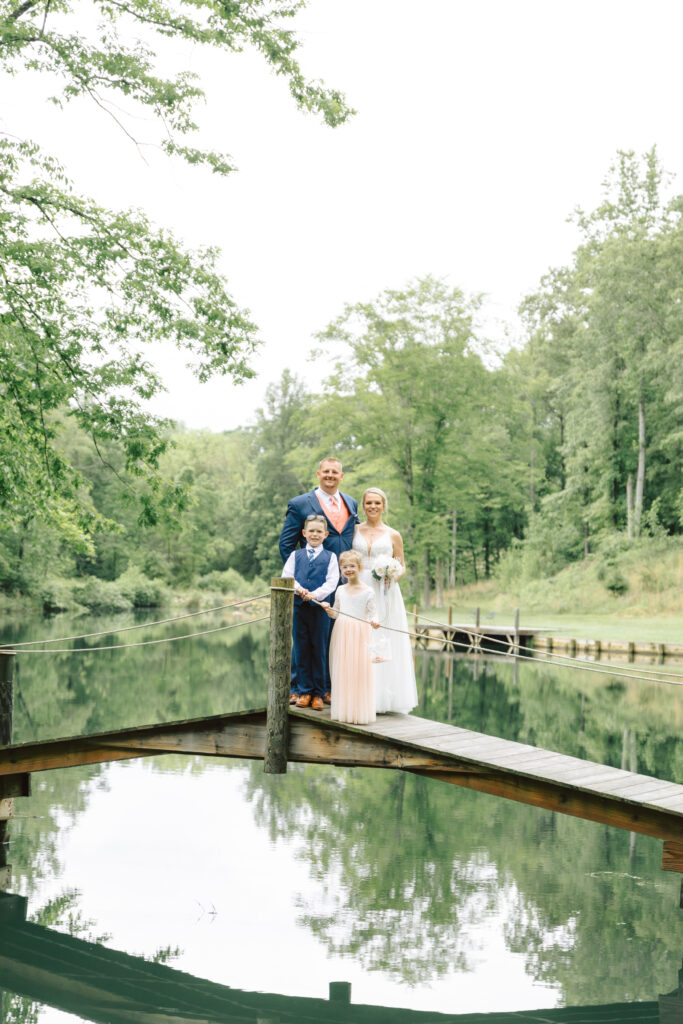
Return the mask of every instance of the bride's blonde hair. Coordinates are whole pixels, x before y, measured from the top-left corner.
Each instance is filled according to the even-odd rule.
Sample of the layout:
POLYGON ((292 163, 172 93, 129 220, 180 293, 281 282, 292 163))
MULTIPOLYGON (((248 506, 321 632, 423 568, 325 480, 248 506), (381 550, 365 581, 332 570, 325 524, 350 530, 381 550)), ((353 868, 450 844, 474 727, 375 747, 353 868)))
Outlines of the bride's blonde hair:
POLYGON ((382 498, 383 506, 383 514, 387 512, 388 508, 388 499, 386 493, 381 489, 377 487, 368 487, 363 493, 361 499, 361 508, 363 508, 366 496, 370 493, 376 493, 382 498))

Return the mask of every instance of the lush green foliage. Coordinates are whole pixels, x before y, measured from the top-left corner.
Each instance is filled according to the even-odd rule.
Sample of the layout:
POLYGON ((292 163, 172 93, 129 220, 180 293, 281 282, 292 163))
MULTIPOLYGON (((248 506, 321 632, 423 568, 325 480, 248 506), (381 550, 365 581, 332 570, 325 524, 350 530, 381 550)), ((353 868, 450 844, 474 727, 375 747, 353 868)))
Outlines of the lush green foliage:
POLYGON ((683 308, 681 302, 681 273, 683 269, 683 226, 680 197, 667 204, 663 198, 663 174, 653 149, 640 163, 632 153, 621 153, 605 184, 603 201, 592 214, 575 214, 583 238, 570 266, 550 271, 537 293, 527 298, 521 309, 529 332, 525 350, 507 363, 528 394, 528 439, 532 476, 528 544, 537 549, 551 572, 591 549, 617 530, 632 538, 649 534, 680 532, 683 519, 681 407, 683 403, 683 308))
MULTIPOLYGON (((90 501, 81 475, 66 454, 62 438, 63 417, 71 417, 90 438, 103 462, 112 462, 103 449, 114 448, 120 484, 134 493, 141 522, 156 523, 165 511, 182 512, 186 490, 161 475, 158 461, 169 445, 166 425, 147 413, 143 403, 164 386, 142 353, 147 342, 169 341, 188 351, 200 380, 222 373, 237 381, 253 374, 248 362, 256 344, 256 327, 231 297, 217 266, 217 250, 188 251, 166 231, 154 228, 142 213, 113 212, 76 193, 62 168, 33 142, 18 137, 23 126, 11 124, 11 104, 6 103, 8 129, 0 140, 0 504, 3 523, 24 532, 35 519, 84 551, 108 515, 90 501)), ((304 80, 295 57, 297 41, 287 24, 304 0, 271 3, 248 0, 219 4, 204 0, 158 2, 95 0, 88 11, 68 0, 45 4, 36 0, 0 0, 0 79, 7 89, 16 73, 39 72, 57 106, 85 97, 113 116, 130 138, 125 122, 142 108, 160 136, 146 142, 224 175, 233 169, 227 156, 188 146, 183 140, 195 130, 191 112, 203 94, 194 74, 160 71, 175 59, 178 40, 234 52, 251 45, 286 80, 299 107, 320 113, 328 125, 340 124, 350 113, 340 94, 304 80)))
MULTIPOLYGON (((527 342, 496 364, 476 323, 478 301, 430 276, 346 309, 319 335, 323 387, 312 395, 289 370, 270 389, 252 427, 221 434, 160 428, 139 412, 138 402, 159 385, 144 360, 129 347, 152 322, 160 335, 203 352, 199 372, 244 375, 251 333, 245 322, 235 347, 220 341, 239 323, 205 257, 195 260, 141 221, 97 211, 60 186, 57 170, 50 185, 15 186, 14 200, 32 213, 7 221, 13 262, 4 268, 8 311, 0 325, 9 339, 0 368, 17 399, 5 403, 3 499, 8 514, 0 528, 0 586, 41 596, 45 609, 156 605, 169 594, 165 587, 196 588, 197 597, 244 588, 280 571, 277 542, 288 498, 313 486, 317 459, 334 451, 345 463, 344 489, 355 495, 375 484, 390 493, 389 522, 404 533, 409 572, 407 590, 427 607, 433 590, 440 605, 445 588, 497 574, 505 587, 552 575, 576 559, 597 554, 594 576, 607 597, 628 592, 631 572, 618 554, 648 537, 661 540, 681 530, 681 409, 683 228, 679 202, 663 203, 661 170, 653 151, 641 163, 624 153, 605 184, 605 199, 592 214, 576 213, 582 240, 570 266, 551 271, 522 306, 527 342), (61 252, 67 222, 89 213, 102 234, 73 233, 68 258, 61 252), (190 318, 180 314, 176 300, 187 287, 209 289, 190 318), (50 217, 63 219, 58 242, 35 241, 50 217), (145 277, 152 256, 169 274, 145 277), (90 281, 100 283, 101 303, 92 302, 90 281), (91 578, 74 587, 63 582, 75 576, 91 578), (106 290, 115 275, 117 293, 106 290)), ((19 176, 24 165, 10 152, 4 165, 19 176)))

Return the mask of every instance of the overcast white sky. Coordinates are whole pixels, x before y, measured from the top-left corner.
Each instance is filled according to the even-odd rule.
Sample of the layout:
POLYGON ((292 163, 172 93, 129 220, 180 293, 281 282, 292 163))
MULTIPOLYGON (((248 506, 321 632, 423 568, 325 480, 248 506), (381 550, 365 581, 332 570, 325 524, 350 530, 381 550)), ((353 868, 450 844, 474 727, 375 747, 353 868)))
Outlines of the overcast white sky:
MULTIPOLYGON (((265 342, 254 362, 259 377, 238 389, 225 380, 198 385, 175 352, 158 352, 169 391, 154 409, 195 428, 228 429, 250 421, 268 386, 289 365, 313 385, 320 371, 306 361, 313 335, 341 311, 344 303, 366 300, 430 271, 469 292, 486 292, 485 321, 490 334, 502 337, 519 301, 548 267, 568 260, 577 238, 566 217, 577 204, 590 208, 599 200, 600 184, 619 147, 643 152, 654 144, 680 190, 682 166, 680 42, 683 37, 683 6, 679 0, 426 0, 311 0, 297 22, 303 44, 300 59, 306 73, 344 91, 359 114, 346 126, 333 130, 297 111, 287 89, 254 54, 213 55, 187 45, 173 48, 179 65, 202 73, 209 103, 200 113, 203 141, 231 153, 240 171, 226 179, 190 170, 151 153, 146 165, 109 118, 80 105, 63 116, 44 104, 34 84, 12 114, 21 113, 21 134, 33 134, 62 159, 79 185, 108 206, 137 205, 192 244, 213 243, 223 248, 222 266, 237 302, 250 308, 265 342)), ((130 121, 143 139, 152 126, 130 121)))

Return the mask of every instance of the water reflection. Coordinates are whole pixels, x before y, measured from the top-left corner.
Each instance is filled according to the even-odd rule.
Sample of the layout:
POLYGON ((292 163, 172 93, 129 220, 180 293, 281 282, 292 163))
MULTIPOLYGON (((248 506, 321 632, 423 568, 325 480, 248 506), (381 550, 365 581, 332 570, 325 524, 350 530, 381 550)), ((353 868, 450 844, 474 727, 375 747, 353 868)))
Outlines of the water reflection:
MULTIPOLYGON (((572 1007, 647 1001, 658 1020, 657 994, 671 992, 683 947, 683 913, 676 910, 678 877, 660 872, 661 845, 657 841, 460 789, 420 777, 366 769, 336 770, 319 766, 293 766, 285 779, 263 776, 262 765, 225 762, 220 771, 238 773, 262 836, 293 849, 311 886, 292 880, 297 920, 328 957, 345 958, 369 972, 416 988, 475 970, 495 932, 507 951, 523 957, 527 975, 572 1007)), ((537 664, 482 657, 474 659, 422 650, 415 654, 421 716, 683 782, 683 713, 677 688, 537 664)), ((214 714, 264 705, 267 656, 265 627, 246 627, 244 633, 216 635, 183 644, 99 653, 18 659, 15 742, 214 714)), ((48 880, 60 878, 59 837, 67 828, 77 829, 92 799, 116 777, 104 766, 92 766, 35 776, 29 816, 11 825, 15 888, 39 899, 48 880)), ((332 1017, 328 1002, 313 1000, 272 1011, 282 1019, 308 1019, 401 1020, 393 1009, 384 1017, 332 1017)), ((193 1007, 158 1004, 165 1016, 212 1019, 201 1000, 193 1007)), ((238 1020, 235 999, 244 1010, 244 994, 227 988, 221 1020, 238 1020)), ((206 760, 164 759, 167 770, 206 772, 206 760)), ((59 913, 48 903, 41 925, 64 928, 65 901, 59 913)), ((77 902, 70 905, 71 928, 94 932, 100 927, 79 920, 77 902)), ((241 1019, 269 1019, 263 1006, 252 1005, 241 1019)), ((125 1019, 152 1012, 141 1003, 125 1019)), ((34 1020, 13 1010, 6 1021, 34 1020)), ((67 1011, 87 1017, 85 1004, 67 1011)), ((143 807, 136 828, 145 828, 143 807)), ((36 634, 28 628, 16 640, 36 634)))
POLYGON ((243 991, 203 979, 164 964, 170 951, 164 950, 148 960, 102 946, 103 938, 86 934, 91 923, 81 920, 73 892, 54 899, 39 911, 34 922, 26 919, 26 900, 0 891, 0 1023, 5 1024, 32 1024, 40 1017, 42 1007, 50 1007, 98 1024, 127 1024, 132 1021, 179 1021, 234 1024, 284 1022, 394 1024, 439 1021, 466 1024, 485 1019, 494 1024, 512 1024, 519 1021, 569 1021, 595 1024, 634 1021, 679 1024, 683 1010, 683 970, 676 990, 660 997, 658 1002, 616 1003, 574 1008, 568 1015, 566 1010, 551 1010, 472 1015, 430 1013, 377 1006, 350 1005, 351 985, 332 981, 328 1000, 243 991))
POLYGON ((481 952, 476 943, 485 932, 501 929, 508 949, 526 956, 526 969, 535 981, 558 987, 569 1006, 618 1000, 627 984, 629 999, 649 999, 654 990, 665 991, 677 965, 672 949, 683 948, 683 916, 675 911, 677 879, 660 874, 661 844, 640 835, 634 849, 628 833, 440 784, 429 779, 363 769, 347 770, 342 777, 306 766, 293 772, 286 788, 251 767, 249 790, 257 820, 272 836, 301 838, 301 853, 315 877, 328 880, 324 902, 313 906, 302 894, 299 901, 301 919, 323 942, 329 955, 350 955, 367 969, 390 973, 412 984, 424 984, 440 976, 470 969, 481 952))

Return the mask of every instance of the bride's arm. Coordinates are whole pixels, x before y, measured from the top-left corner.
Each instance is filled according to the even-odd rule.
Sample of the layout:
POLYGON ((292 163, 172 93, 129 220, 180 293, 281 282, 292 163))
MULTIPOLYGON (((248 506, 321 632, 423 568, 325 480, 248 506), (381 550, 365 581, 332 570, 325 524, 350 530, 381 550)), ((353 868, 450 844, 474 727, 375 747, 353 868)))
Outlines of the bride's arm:
POLYGON ((397 530, 392 530, 392 551, 393 557, 400 561, 402 568, 395 578, 397 579, 404 575, 406 571, 402 538, 401 534, 397 530))

